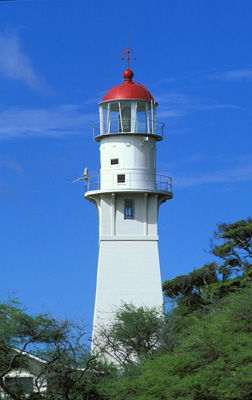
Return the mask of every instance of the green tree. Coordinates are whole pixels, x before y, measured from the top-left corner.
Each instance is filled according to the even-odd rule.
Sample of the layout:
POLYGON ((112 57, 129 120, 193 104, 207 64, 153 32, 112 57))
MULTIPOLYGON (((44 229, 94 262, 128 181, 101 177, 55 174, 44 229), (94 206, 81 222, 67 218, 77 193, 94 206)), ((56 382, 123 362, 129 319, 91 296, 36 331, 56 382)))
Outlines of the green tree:
POLYGON ((147 357, 153 354, 159 347, 163 339, 163 335, 165 328, 164 310, 155 308, 149 309, 143 306, 138 308, 131 304, 124 304, 114 313, 114 322, 108 327, 101 326, 95 339, 94 344, 97 351, 116 363, 122 367, 131 362, 138 361, 144 357, 147 357))
POLYGON ((52 399, 56 400, 85 399, 85 395, 89 390, 93 391, 90 375, 87 379, 87 373, 90 369, 90 364, 93 360, 88 356, 87 335, 86 328, 67 320, 60 321, 47 314, 40 314, 35 316, 29 315, 21 304, 14 300, 0 303, 0 389, 11 399, 17 400, 28 399, 52 399), (21 375, 24 371, 35 375, 35 387, 28 387, 21 375))
POLYGON ((224 262, 219 270, 223 275, 224 281, 228 276, 229 278, 234 271, 239 273, 244 271, 251 267, 252 263, 252 219, 247 217, 247 220, 241 220, 231 224, 222 223, 217 225, 218 228, 214 235, 217 243, 212 242, 212 253, 223 260, 224 262), (220 241, 224 243, 219 244, 220 241))
POLYGON ((243 220, 230 224, 223 223, 217 225, 218 229, 214 233, 214 240, 211 241, 211 253, 220 259, 221 263, 213 262, 193 271, 186 275, 182 275, 170 280, 164 282, 163 289, 165 296, 185 306, 185 312, 191 312, 200 309, 207 309, 212 306, 214 302, 236 288, 246 285, 246 283, 251 281, 252 273, 252 219, 247 217, 247 220, 243 220))
POLYGON ((231 224, 222 223, 217 225, 218 229, 214 234, 215 240, 211 242, 212 246, 212 254, 221 259, 221 264, 218 269, 218 273, 222 275, 222 281, 212 286, 212 294, 216 297, 222 297, 231 291, 233 291, 241 287, 246 287, 247 283, 251 283, 252 273, 252 219, 247 217, 247 220, 241 220, 231 224))
POLYGON ((177 300, 180 304, 185 306, 186 310, 191 312, 196 310, 199 308, 203 308, 209 306, 209 296, 211 289, 212 284, 219 282, 218 275, 218 268, 217 263, 213 262, 202 267, 194 270, 188 274, 179 276, 171 280, 166 281, 163 283, 163 287, 164 295, 173 300, 177 300))
POLYGON ((252 393, 252 378, 251 374, 252 362, 252 318, 251 314, 252 304, 252 287, 248 287, 233 293, 229 293, 219 304, 212 313, 200 315, 196 313, 190 316, 190 323, 180 333, 180 341, 174 349, 153 359, 149 358, 144 363, 136 364, 130 369, 126 369, 123 375, 114 376, 103 383, 103 392, 108 400, 176 400, 250 400, 252 393))

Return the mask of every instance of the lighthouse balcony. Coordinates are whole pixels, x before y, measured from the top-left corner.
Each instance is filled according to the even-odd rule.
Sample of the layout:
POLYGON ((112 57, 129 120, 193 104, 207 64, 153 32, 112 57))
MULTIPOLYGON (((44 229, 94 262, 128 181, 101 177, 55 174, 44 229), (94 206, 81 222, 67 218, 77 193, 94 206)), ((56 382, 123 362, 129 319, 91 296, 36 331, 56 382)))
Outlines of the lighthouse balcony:
POLYGON ((155 174, 157 175, 147 174, 145 176, 145 180, 139 180, 137 174, 128 172, 124 175, 118 175, 122 179, 118 183, 118 176, 116 182, 114 178, 117 177, 113 174, 109 174, 103 177, 100 175, 89 176, 88 178, 84 179, 85 189, 85 193, 92 191, 146 191, 157 191, 168 192, 172 195, 172 178, 164 175, 155 174))
POLYGON ((142 119, 137 118, 136 120, 128 119, 115 119, 109 120, 109 123, 102 122, 98 122, 92 125, 93 129, 93 137, 95 141, 99 141, 104 135, 123 134, 134 134, 149 135, 154 136, 157 141, 163 140, 164 124, 161 122, 154 120, 147 119, 142 119))

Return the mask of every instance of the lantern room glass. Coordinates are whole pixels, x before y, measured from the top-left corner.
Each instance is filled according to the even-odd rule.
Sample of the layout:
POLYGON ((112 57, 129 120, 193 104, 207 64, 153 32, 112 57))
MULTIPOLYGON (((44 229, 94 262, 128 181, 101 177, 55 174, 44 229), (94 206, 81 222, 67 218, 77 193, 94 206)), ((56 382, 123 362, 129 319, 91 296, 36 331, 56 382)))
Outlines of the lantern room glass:
POLYGON ((142 133, 147 134, 156 133, 156 103, 152 101, 124 100, 114 101, 103 103, 99 105, 100 117, 100 135, 114 133, 142 133))

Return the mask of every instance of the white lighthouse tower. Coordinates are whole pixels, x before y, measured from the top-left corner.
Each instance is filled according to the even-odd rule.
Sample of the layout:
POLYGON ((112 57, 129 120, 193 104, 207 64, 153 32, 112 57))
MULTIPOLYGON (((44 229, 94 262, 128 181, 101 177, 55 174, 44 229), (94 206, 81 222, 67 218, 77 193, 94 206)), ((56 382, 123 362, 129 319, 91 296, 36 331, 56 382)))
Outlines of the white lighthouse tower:
POLYGON ((147 307, 162 307, 163 303, 158 245, 158 207, 167 200, 172 198, 171 183, 171 177, 156 175, 156 143, 163 140, 163 124, 156 121, 156 110, 157 104, 148 90, 142 85, 133 81, 133 72, 128 68, 123 72, 124 82, 108 91, 99 105, 100 117, 100 122, 94 126, 94 140, 100 144, 100 158, 101 164, 100 175, 96 177, 85 177, 85 198, 94 203, 97 207, 99 218, 99 254, 94 319, 94 329, 93 334, 98 331, 100 325, 107 326, 113 321, 113 312, 124 303, 131 303, 138 307, 143 305, 147 307))

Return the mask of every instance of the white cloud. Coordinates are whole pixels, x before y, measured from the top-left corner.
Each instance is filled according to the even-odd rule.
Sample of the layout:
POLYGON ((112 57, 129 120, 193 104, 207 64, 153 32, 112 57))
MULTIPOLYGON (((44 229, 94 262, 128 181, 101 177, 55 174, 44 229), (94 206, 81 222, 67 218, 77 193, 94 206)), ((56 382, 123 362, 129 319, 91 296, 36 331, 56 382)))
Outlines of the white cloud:
POLYGON ((21 81, 31 88, 35 90, 43 90, 44 88, 39 78, 35 72, 31 62, 28 56, 23 53, 21 46, 20 41, 17 35, 8 36, 0 35, 0 73, 4 76, 13 79, 21 81))
POLYGON ((156 97, 157 102, 160 104, 158 108, 158 118, 163 118, 180 117, 186 114, 190 110, 191 110, 194 104, 198 103, 198 99, 192 97, 182 93, 168 91, 170 92, 163 93, 157 96, 156 97))
POLYGON ((231 104, 226 103, 222 103, 213 102, 212 100, 200 98, 199 96, 192 96, 178 92, 168 92, 157 96, 157 101, 160 105, 158 111, 158 117, 163 118, 180 117, 184 115, 192 112, 212 110, 217 109, 236 109, 240 110, 241 107, 231 104))
POLYGON ((150 88, 154 88, 161 87, 165 85, 168 85, 176 83, 176 79, 172 77, 168 78, 165 78, 160 80, 153 83, 151 83, 147 86, 150 88))
POLYGON ((11 108, 0 112, 0 140, 18 137, 41 136, 46 136, 59 137, 74 134, 85 134, 85 132, 92 135, 92 129, 91 124, 97 120, 97 114, 85 114, 84 108, 80 106, 68 104, 69 105, 61 105, 53 108, 41 109, 29 109, 11 108))
POLYGON ((217 72, 210 75, 207 77, 214 79, 220 80, 237 81, 243 81, 241 80, 251 81, 252 79, 252 68, 244 68, 246 69, 232 70, 221 72, 217 72))
POLYGON ((243 182, 248 181, 252 181, 252 163, 244 166, 239 166, 234 168, 219 170, 215 171, 211 173, 203 173, 192 175, 183 176, 181 175, 174 178, 174 187, 178 188, 178 189, 196 186, 208 184, 222 183, 243 182))

